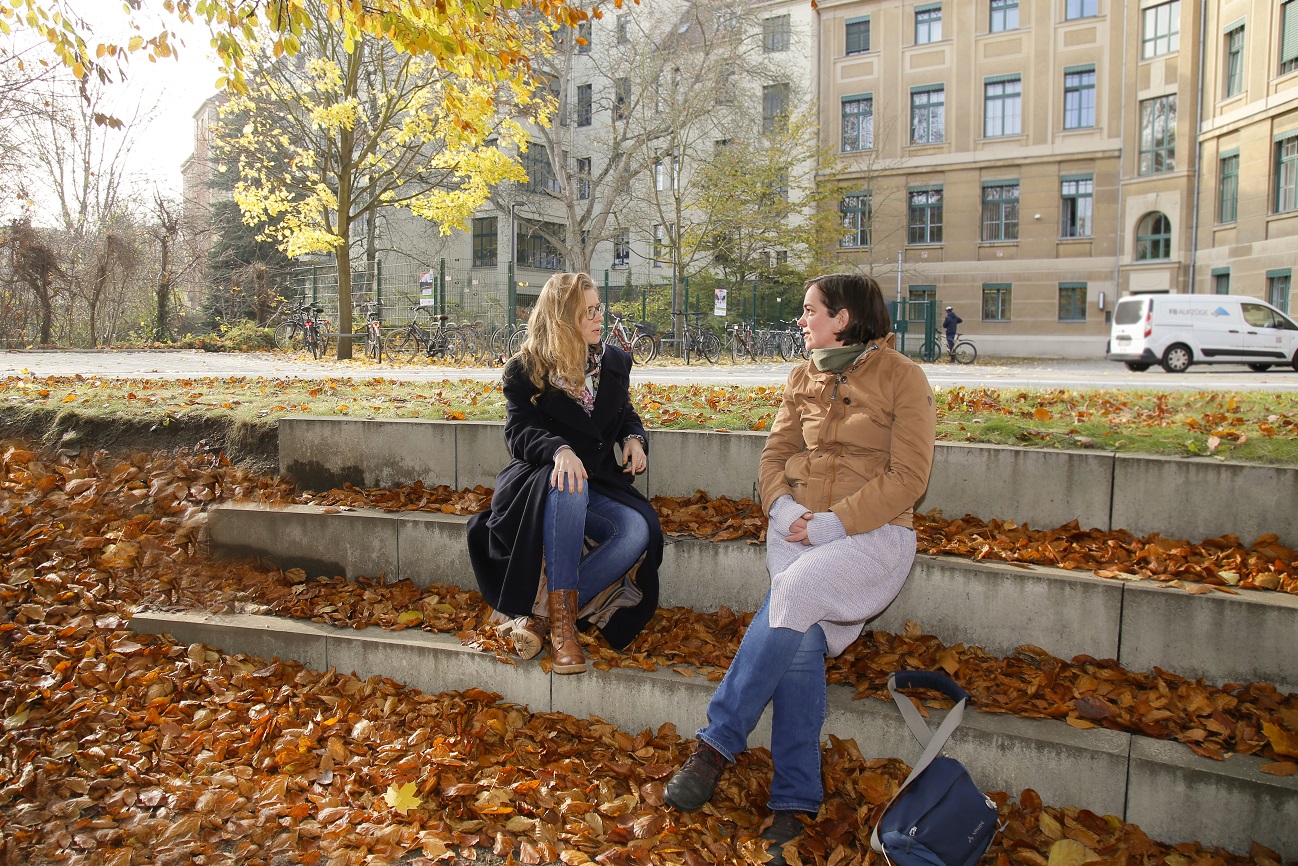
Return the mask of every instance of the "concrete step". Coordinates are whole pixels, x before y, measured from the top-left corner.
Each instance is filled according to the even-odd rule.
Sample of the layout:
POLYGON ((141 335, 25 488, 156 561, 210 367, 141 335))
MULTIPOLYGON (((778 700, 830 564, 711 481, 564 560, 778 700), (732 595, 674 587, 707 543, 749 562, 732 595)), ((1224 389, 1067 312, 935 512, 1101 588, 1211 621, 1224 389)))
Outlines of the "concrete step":
MULTIPOLYGON (((900 596, 869 627, 898 633, 910 619, 948 644, 978 645, 1003 656, 1023 644, 1033 644, 1065 659, 1080 655, 1114 659, 1131 671, 1149 671, 1155 666, 1214 684, 1265 681, 1286 692, 1298 691, 1298 596, 1260 591, 1195 595, 1154 583, 1098 578, 1088 573, 920 555, 900 596)), ((225 503, 210 510, 210 536, 215 553, 226 555, 251 555, 283 567, 302 567, 311 575, 408 579, 420 587, 434 582, 476 589, 464 539, 467 517, 420 512, 344 511, 301 505, 277 508, 225 503)), ((660 572, 660 606, 712 611, 724 606, 745 612, 758 608, 769 584, 762 545, 669 538, 660 572)))
MULTIPOLYGON (((928 491, 917 507, 923 511, 939 509, 949 517, 970 514, 985 519, 1006 519, 1048 529, 1076 520, 1083 529, 1126 529, 1138 535, 1158 534, 1197 541, 1233 533, 1249 544, 1262 534, 1275 533, 1284 545, 1298 549, 1298 490, 1298 469, 1227 463, 1211 458, 1156 458, 1104 452, 1031 449, 938 442, 928 491)), ((280 470, 305 489, 322 490, 349 483, 364 487, 389 486, 423 480, 426 485, 494 486, 495 473, 508 461, 501 423, 299 417, 279 421, 280 470)), ((755 478, 766 433, 652 430, 649 470, 637 482, 648 495, 687 496, 702 488, 714 496, 755 497, 755 478)))
MULTIPOLYGON (((1281 853, 1285 861, 1298 856, 1298 777, 1280 778, 1259 773, 1263 760, 1240 755, 1219 763, 1196 756, 1185 746, 1103 729, 1078 731, 1061 722, 972 712, 953 738, 947 752, 965 763, 981 787, 1016 794, 1028 786, 1038 791, 1046 803, 1076 806, 1118 816, 1143 828, 1153 838, 1173 843, 1197 841, 1245 854, 1255 840, 1281 853)), ((139 633, 168 634, 183 644, 202 643, 228 652, 296 660, 312 668, 391 677, 430 693, 483 687, 536 711, 560 711, 579 717, 596 716, 633 733, 671 721, 685 735, 702 726, 715 683, 669 671, 612 670, 573 676, 545 675, 536 661, 512 665, 463 646, 450 636, 415 631, 351 630, 269 616, 140 611, 130 625, 139 633)), ((878 700, 853 700, 849 688, 832 686, 825 732, 855 739, 865 755, 917 760, 919 749, 894 707, 878 700)), ((769 746, 769 719, 764 717, 751 744, 769 746)), ((932 710, 933 725, 945 714, 932 710)))

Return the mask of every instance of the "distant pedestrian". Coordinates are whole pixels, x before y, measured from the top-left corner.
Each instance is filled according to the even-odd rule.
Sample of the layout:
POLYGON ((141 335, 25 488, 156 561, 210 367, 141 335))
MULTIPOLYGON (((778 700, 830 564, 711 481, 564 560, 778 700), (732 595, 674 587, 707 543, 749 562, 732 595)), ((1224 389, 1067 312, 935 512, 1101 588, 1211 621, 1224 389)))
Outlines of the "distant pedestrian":
POLYGON ((954 360, 954 347, 957 330, 957 326, 963 321, 954 311, 952 306, 945 307, 945 316, 943 322, 943 328, 945 332, 948 352, 949 360, 954 360))

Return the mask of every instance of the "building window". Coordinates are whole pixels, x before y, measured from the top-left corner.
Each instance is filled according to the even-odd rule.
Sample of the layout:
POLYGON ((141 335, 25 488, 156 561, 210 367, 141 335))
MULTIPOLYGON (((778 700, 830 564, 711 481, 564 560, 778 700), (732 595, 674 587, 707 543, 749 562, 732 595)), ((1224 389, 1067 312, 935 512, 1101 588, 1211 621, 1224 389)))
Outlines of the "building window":
POLYGON ((671 230, 669 226, 662 224, 655 224, 653 228, 652 267, 660 268, 669 263, 671 254, 670 243, 671 230))
POLYGON ((871 32, 870 27, 870 17, 848 19, 845 24, 846 49, 845 54, 851 55, 869 52, 871 32))
POLYGON ((592 22, 589 19, 579 22, 577 29, 577 54, 589 54, 591 49, 592 35, 592 22))
POLYGON ((520 220, 516 232, 516 265, 541 270, 557 271, 563 269, 564 263, 562 254, 551 240, 543 232, 556 237, 563 236, 563 226, 554 223, 520 220))
POLYGON ((1066 0, 1065 5, 1065 20, 1071 20, 1098 16, 1098 0, 1066 0))
POLYGON ((1143 216, 1137 227, 1135 259, 1140 261, 1169 259, 1171 254, 1171 228, 1169 219, 1161 212, 1152 212, 1143 216))
POLYGON ((1019 231, 1019 196, 1020 186, 1018 182, 984 184, 982 192, 982 220, 981 239, 986 242, 1018 240, 1019 231))
POLYGON ((612 268, 617 269, 625 269, 629 268, 630 262, 630 239, 628 231, 623 230, 616 235, 613 240, 613 251, 612 268))
POLYGON ((846 97, 842 100, 841 135, 843 152, 867 151, 873 149, 873 102, 872 95, 846 97))
POLYGON ((1144 9, 1142 15, 1142 60, 1179 51, 1179 34, 1180 0, 1171 1, 1144 9))
POLYGON ((1286 0, 1281 7, 1281 18, 1280 63, 1279 74, 1283 75, 1298 70, 1298 0, 1286 0))
POLYGON ((622 14, 618 16, 616 23, 616 43, 620 45, 630 44, 631 38, 631 18, 630 14, 622 14))
POLYGON ((1298 134, 1276 142, 1276 193, 1275 200, 1277 213, 1298 209, 1298 134))
POLYGON ((547 147, 541 144, 531 143, 523 156, 523 166, 528 176, 526 189, 530 192, 537 193, 557 193, 561 191, 551 163, 547 147))
POLYGON ((942 244, 943 200, 943 191, 941 186, 935 187, 913 188, 908 191, 908 244, 942 244))
POLYGON ((1061 184, 1061 227, 1060 234, 1062 238, 1079 238, 1090 237, 1092 232, 1093 180, 1092 176, 1062 177, 1061 184))
POLYGON ((1140 147, 1138 173, 1144 175, 1166 172, 1174 169, 1175 153, 1176 96, 1173 94, 1140 102, 1140 147))
POLYGON ((1267 285, 1268 289, 1267 298, 1269 304, 1288 315, 1290 307, 1289 301, 1291 292, 1291 270, 1287 268, 1267 271, 1267 285))
POLYGON ((911 144, 928 144, 941 143, 944 139, 944 85, 939 85, 921 88, 911 92, 911 144))
POLYGON ((1019 29, 1019 0, 990 0, 990 32, 999 32, 1019 29))
POLYGON ((1224 155, 1219 161, 1219 190, 1218 223, 1234 222, 1237 218, 1239 159, 1238 153, 1224 155))
POLYGON ((1095 126, 1096 94, 1096 72, 1093 66, 1065 70, 1064 79, 1064 129, 1090 128, 1095 126))
POLYGON ((1063 322, 1086 322, 1086 317, 1087 283, 1060 283, 1058 289, 1059 293, 1058 308, 1058 321, 1063 322))
POLYGON ((1218 295, 1230 295, 1230 275, 1229 268, 1222 268, 1212 270, 1212 280, 1213 292, 1218 295))
POLYGON ((614 85, 613 120, 620 120, 626 118, 629 109, 630 97, 630 83, 628 78, 622 77, 615 80, 614 85))
POLYGON ((791 38, 791 20, 789 15, 780 15, 763 19, 763 49, 767 52, 781 52, 789 50, 791 38))
POLYGON ((982 289, 982 321, 1010 321, 1011 284, 1000 284, 984 283, 982 289))
POLYGON ((872 196, 871 191, 845 196, 840 204, 844 234, 840 240, 840 248, 865 248, 871 246, 872 196))
POLYGON ((576 98, 576 125, 580 127, 591 125, 593 108, 593 84, 582 84, 577 87, 576 98))
POLYGON ((474 218, 472 224, 472 267, 493 267, 497 266, 498 248, 498 217, 490 217, 474 218))
POLYGON ((672 155, 666 155, 655 162, 653 171, 655 191, 674 191, 677 187, 676 158, 672 155))
POLYGON ((790 86, 786 83, 763 86, 763 132, 768 134, 787 131, 788 125, 788 109, 790 94, 790 86))
POLYGON ((931 307, 936 312, 936 295, 937 287, 933 285, 910 285, 908 289, 908 304, 907 317, 909 321, 926 321, 925 310, 931 307))
POLYGON ((1002 76, 985 81, 984 137, 995 137, 1017 135, 1021 133, 1022 93, 1021 76, 1002 76))
POLYGON ((925 44, 942 40, 942 8, 940 4, 917 7, 915 11, 915 44, 925 44))
POLYGON ((1226 43, 1226 52, 1225 77, 1223 91, 1226 98, 1232 97, 1242 92, 1243 76, 1243 61, 1245 28, 1242 24, 1227 32, 1225 39, 1226 43))
POLYGON ((589 200, 591 196, 592 170, 592 158, 577 158, 575 176, 577 200, 589 200))

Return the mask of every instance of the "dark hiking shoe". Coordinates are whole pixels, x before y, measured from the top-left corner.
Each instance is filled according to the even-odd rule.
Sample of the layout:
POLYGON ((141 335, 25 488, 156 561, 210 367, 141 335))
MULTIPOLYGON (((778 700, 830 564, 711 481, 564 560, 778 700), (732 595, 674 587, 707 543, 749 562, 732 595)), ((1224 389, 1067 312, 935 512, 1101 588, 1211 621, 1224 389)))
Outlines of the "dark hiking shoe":
POLYGON ((700 741, 695 750, 671 779, 665 788, 664 799, 667 804, 681 811, 694 811, 702 807, 710 800, 727 762, 723 755, 705 742, 700 741))
POLYGON ((805 826, 803 819, 812 820, 817 816, 813 813, 791 810, 781 810, 773 812, 771 825, 760 837, 769 842, 768 852, 771 856, 767 866, 787 866, 784 854, 784 845, 803 833, 805 826))

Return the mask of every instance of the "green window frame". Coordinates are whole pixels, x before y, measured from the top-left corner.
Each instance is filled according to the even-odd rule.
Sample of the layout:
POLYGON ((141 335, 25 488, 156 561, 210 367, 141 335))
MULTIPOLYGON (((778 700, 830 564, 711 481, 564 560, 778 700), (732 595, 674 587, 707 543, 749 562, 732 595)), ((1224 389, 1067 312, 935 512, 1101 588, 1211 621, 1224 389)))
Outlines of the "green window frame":
POLYGON ((933 186, 915 187, 908 189, 908 232, 907 243, 913 245, 942 244, 943 232, 943 186, 933 186))
POLYGON ((472 267, 496 267, 498 263, 499 238, 498 233, 498 217, 474 217, 472 224, 472 267))
POLYGON ((1088 285, 1084 282, 1060 282, 1058 286, 1058 322, 1085 322, 1087 318, 1087 304, 1088 285))
POLYGON ((1140 106, 1140 142, 1138 174, 1146 175, 1173 171, 1175 166, 1176 110, 1176 94, 1170 94, 1141 101, 1140 106))
POLYGON ((1098 16, 1098 0, 1065 0, 1065 20, 1073 20, 1098 16))
POLYGON ((840 239, 840 247, 852 249, 869 248, 872 243, 872 191, 864 191, 844 196, 840 203, 841 220, 844 233, 840 239))
POLYGON ((1084 238, 1092 236, 1092 224, 1094 183, 1092 175, 1079 175, 1061 177, 1061 215, 1060 238, 1084 238))
POLYGON ((1275 168, 1276 186, 1274 200, 1276 214, 1298 209, 1298 134, 1289 134, 1285 137, 1279 138, 1275 144, 1275 168))
POLYGON ((1286 0, 1282 3, 1280 20, 1281 24, 1280 57, 1279 75, 1285 75, 1298 69, 1298 0, 1286 0))
POLYGON ((1268 270, 1266 273, 1267 283, 1267 300, 1274 307, 1284 313, 1289 314, 1292 279, 1290 268, 1268 270))
POLYGON ((1213 293, 1219 295, 1230 295, 1230 268, 1216 268, 1211 271, 1213 293))
POLYGON ((981 240, 985 242, 1012 241, 1019 240, 1019 205, 1020 183, 1015 181, 984 182, 982 189, 981 240))
POLYGON ((845 23, 845 55, 852 55, 870 52, 871 36, 871 24, 870 15, 848 19, 845 23))
POLYGON ((1180 0, 1170 0, 1167 2, 1145 8, 1142 12, 1142 60, 1177 52, 1179 47, 1180 0))
POLYGON ((907 320, 922 322, 926 319, 924 313, 925 304, 933 304, 936 300, 937 286, 932 284, 908 286, 907 307, 907 320))
POLYGON ((942 5, 938 3, 915 7, 915 45, 924 44, 940 41, 942 37, 942 5))
POLYGON ((1019 0, 990 0, 989 31, 994 33, 1019 29, 1019 0))
POLYGON ((1007 75, 984 79, 984 137, 1001 137, 1021 134, 1022 124, 1022 79, 1020 75, 1007 75))
POLYGON ((1224 98, 1230 98, 1242 92, 1244 63, 1245 29, 1244 24, 1239 24, 1227 32, 1225 36, 1226 49, 1225 53, 1226 57, 1223 92, 1224 98))
POLYGON ((1222 153, 1219 162, 1219 196, 1217 217, 1219 223, 1228 223, 1237 221, 1239 177, 1239 154, 1238 150, 1222 153))
POLYGON ((873 150, 873 94, 863 94, 843 97, 841 103, 841 151, 847 153, 873 150))
POLYGON ((1094 65, 1069 68, 1064 70, 1064 129, 1092 128, 1095 126, 1096 106, 1096 71, 1094 65))
POLYGON ((986 322, 1003 322, 1010 321, 1011 315, 1012 285, 1007 283, 983 283, 982 288, 982 320, 986 322))
POLYGON ((945 100, 945 85, 930 85, 913 88, 911 92, 911 143, 917 145, 935 144, 944 142, 945 100))
POLYGON ((1171 259, 1171 228, 1170 221, 1165 214, 1155 211, 1143 216, 1137 226, 1136 245, 1134 258, 1138 261, 1154 261, 1171 259))

